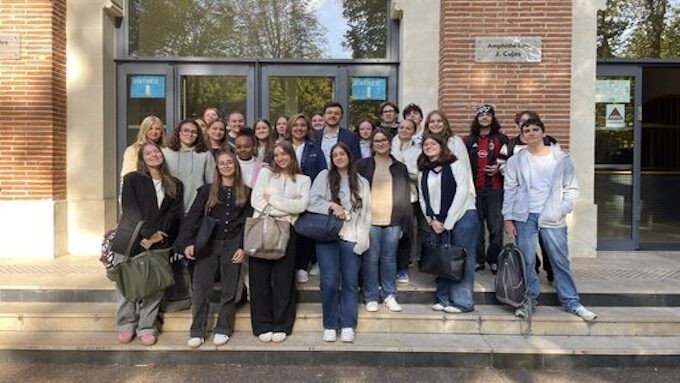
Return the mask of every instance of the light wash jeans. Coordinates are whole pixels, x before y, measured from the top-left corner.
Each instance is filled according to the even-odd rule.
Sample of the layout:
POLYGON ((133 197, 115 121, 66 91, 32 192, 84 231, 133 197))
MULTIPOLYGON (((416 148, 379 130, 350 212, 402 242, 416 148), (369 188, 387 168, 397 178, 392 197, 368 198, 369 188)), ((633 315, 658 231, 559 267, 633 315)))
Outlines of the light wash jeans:
POLYGON ((568 254, 567 227, 553 228, 538 228, 538 213, 530 213, 526 222, 513 221, 517 231, 516 243, 524 258, 533 307, 538 305, 539 285, 535 267, 535 256, 539 230, 542 236, 548 259, 552 267, 554 276, 554 285, 557 291, 558 299, 563 308, 569 312, 574 313, 581 305, 573 277, 570 268, 570 263, 568 254))
POLYGON ((370 249, 363 255, 362 268, 364 295, 365 302, 378 301, 379 295, 379 285, 382 291, 382 297, 384 298, 390 295, 396 295, 396 282, 397 262, 396 257, 401 227, 397 225, 395 226, 371 226, 370 233, 370 249))
POLYGON ((357 325, 358 309, 358 274, 361 263, 360 256, 355 254, 353 250, 355 243, 341 240, 328 243, 316 242, 316 249, 317 259, 320 271, 320 289, 321 293, 324 329, 333 329, 349 327, 354 329, 357 325))

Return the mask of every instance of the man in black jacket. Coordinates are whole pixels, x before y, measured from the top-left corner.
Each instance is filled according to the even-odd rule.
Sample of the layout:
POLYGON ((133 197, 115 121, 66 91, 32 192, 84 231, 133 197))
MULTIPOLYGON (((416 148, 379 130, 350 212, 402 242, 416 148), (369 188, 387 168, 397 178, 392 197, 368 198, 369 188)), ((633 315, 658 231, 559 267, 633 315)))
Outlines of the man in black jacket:
POLYGON ((329 102, 324 105, 323 112, 325 122, 325 126, 323 130, 314 131, 314 141, 322 150, 326 159, 326 163, 330 168, 331 160, 330 155, 331 149, 336 143, 341 142, 346 144, 350 149, 352 156, 355 161, 361 158, 361 153, 358 136, 354 133, 344 128, 340 127, 340 123, 343 115, 343 108, 341 104, 337 102, 329 102))

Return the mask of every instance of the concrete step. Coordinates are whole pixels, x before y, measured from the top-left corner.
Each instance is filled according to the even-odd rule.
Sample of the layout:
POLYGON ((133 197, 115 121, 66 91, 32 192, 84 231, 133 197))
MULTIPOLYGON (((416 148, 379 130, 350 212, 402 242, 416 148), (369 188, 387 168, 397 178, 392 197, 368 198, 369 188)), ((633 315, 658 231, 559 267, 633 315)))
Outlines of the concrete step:
POLYGON ((213 346, 210 339, 199 349, 188 349, 186 345, 187 335, 180 333, 162 333, 156 346, 144 347, 136 340, 127 345, 117 344, 115 332, 27 332, 0 332, 0 360, 28 362, 128 364, 132 365, 155 364, 181 364, 310 365, 356 365, 418 367, 427 366, 513 368, 577 369, 588 367, 675 367, 680 360, 680 337, 572 336, 541 336, 487 335, 358 333, 355 342, 351 344, 322 342, 320 333, 294 333, 285 342, 278 344, 264 344, 248 333, 236 332, 227 344, 219 348, 213 346))
MULTIPOLYGON (((680 336, 680 308, 656 307, 635 308, 619 307, 590 307, 599 315, 596 321, 588 323, 555 307, 539 307, 532 320, 531 326, 525 321, 514 317, 512 311, 505 307, 494 305, 478 305, 473 313, 451 314, 431 311, 429 304, 405 304, 402 313, 392 313, 383 308, 377 313, 368 313, 360 305, 357 332, 362 333, 395 333, 502 335, 537 335, 556 336, 560 335, 585 336, 680 336)), ((77 331, 86 332, 105 332, 115 330, 115 305, 110 303, 3 303, 0 308, 0 331, 61 332, 77 331)), ((294 333, 318 333, 322 328, 322 316, 320 304, 298 304, 294 333)), ((191 312, 164 313, 162 329, 166 333, 187 333, 191 323, 191 312)), ((249 305, 242 305, 236 315, 235 332, 251 333, 249 305)), ((215 318, 211 314, 211 323, 215 318)))

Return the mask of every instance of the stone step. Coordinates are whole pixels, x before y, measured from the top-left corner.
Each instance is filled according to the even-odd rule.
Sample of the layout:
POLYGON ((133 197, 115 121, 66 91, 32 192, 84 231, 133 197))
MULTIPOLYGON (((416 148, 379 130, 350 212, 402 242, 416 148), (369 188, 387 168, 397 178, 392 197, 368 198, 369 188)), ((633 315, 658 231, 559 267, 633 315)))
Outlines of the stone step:
MULTIPOLYGON (((378 312, 370 313, 359 307, 358 333, 389 333, 393 334, 410 333, 433 334, 516 335, 577 336, 669 336, 680 335, 680 308, 656 307, 635 308, 619 307, 590 307, 599 315, 596 321, 588 323, 555 307, 540 307, 532 318, 531 327, 527 321, 514 318, 512 311, 505 307, 496 305, 478 305, 473 313, 451 314, 432 311, 427 304, 404 304, 404 311, 397 313, 390 312, 383 308, 378 312)), ((59 332, 79 331, 86 332, 107 332, 115 329, 115 305, 110 303, 4 303, 0 308, 0 331, 59 332)), ((297 316, 294 329, 295 333, 319 333, 322 328, 321 305, 304 303, 298 305, 297 316)), ((164 333, 187 333, 191 323, 191 312, 164 313, 162 329, 164 333)), ((249 305, 242 305, 236 315, 235 332, 251 333, 249 305)), ((214 322, 213 314, 210 322, 214 322)))
POLYGON ((577 369, 588 367, 675 367, 680 361, 680 336, 665 337, 617 336, 540 336, 490 335, 358 333, 355 342, 351 344, 322 342, 320 333, 294 333, 285 342, 278 344, 264 344, 248 333, 236 332, 226 345, 219 348, 213 346, 210 339, 199 349, 188 349, 186 345, 187 335, 180 333, 162 333, 156 346, 144 347, 136 340, 127 345, 117 344, 115 332, 42 332, 38 331, 0 332, 0 360, 17 362, 90 363, 141 365, 148 364, 231 364, 254 365, 323 365, 419 367, 427 366, 458 367, 577 369))

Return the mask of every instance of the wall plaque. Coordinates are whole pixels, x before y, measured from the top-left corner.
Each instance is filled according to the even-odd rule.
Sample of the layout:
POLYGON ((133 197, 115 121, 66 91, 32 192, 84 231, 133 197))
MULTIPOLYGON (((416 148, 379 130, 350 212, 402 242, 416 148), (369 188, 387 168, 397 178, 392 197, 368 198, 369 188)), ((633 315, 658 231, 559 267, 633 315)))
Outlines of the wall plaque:
POLYGON ((0 60, 18 60, 21 58, 20 51, 20 39, 18 34, 4 34, 0 36, 0 60))
POLYGON ((542 59, 542 42, 540 37, 476 37, 475 44, 475 62, 500 62, 523 63, 540 63, 542 59))

